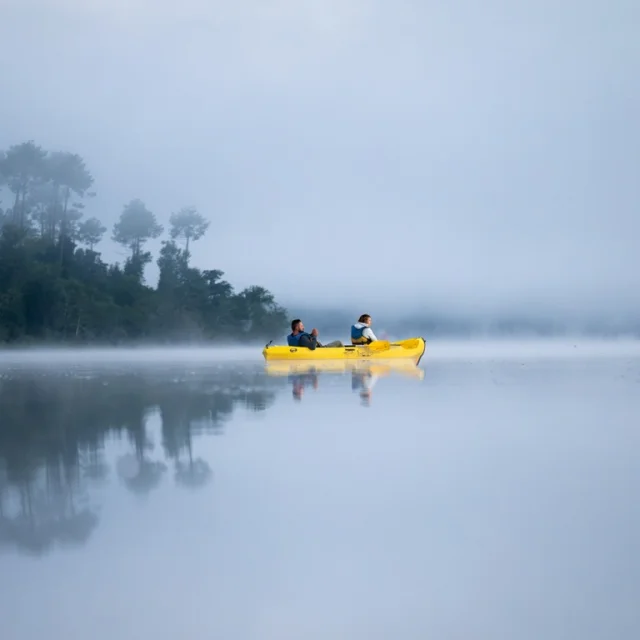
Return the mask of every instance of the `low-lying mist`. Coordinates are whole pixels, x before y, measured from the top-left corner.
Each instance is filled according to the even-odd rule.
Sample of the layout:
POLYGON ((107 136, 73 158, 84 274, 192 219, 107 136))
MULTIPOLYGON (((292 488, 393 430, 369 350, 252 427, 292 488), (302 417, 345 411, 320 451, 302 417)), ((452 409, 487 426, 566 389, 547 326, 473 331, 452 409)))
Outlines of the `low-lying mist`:
POLYGON ((335 308, 328 310, 318 306, 287 307, 292 317, 300 317, 308 328, 317 327, 319 331, 330 334, 348 335, 349 328, 357 319, 360 313, 369 313, 373 319, 373 328, 379 338, 381 333, 395 339, 416 335, 433 338, 472 338, 483 339, 571 337, 595 338, 640 337, 640 315, 632 312, 607 312, 605 306, 600 313, 577 309, 573 311, 537 310, 523 308, 512 311, 494 311, 488 308, 474 310, 456 310, 456 306, 408 309, 400 305, 396 307, 382 304, 355 310, 353 314, 335 308))
MULTIPOLYGON (((145 368, 190 365, 198 366, 248 364, 263 364, 262 343, 243 346, 213 346, 206 344, 187 346, 93 347, 38 347, 16 348, 3 351, 0 363, 0 371, 17 368, 45 368, 67 366, 95 367, 124 365, 145 368)), ((436 337, 431 339, 426 336, 427 346, 422 366, 426 366, 429 360, 450 359, 511 359, 536 358, 640 357, 640 340, 625 338, 614 339, 577 337, 529 338, 504 337, 500 338, 479 338, 469 339, 436 337)))

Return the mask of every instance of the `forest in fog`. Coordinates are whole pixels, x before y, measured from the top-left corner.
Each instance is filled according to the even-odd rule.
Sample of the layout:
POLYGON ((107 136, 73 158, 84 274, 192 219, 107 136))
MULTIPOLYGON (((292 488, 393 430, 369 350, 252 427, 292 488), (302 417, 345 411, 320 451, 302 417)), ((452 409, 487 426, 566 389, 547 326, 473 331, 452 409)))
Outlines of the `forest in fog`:
POLYGON ((286 313, 268 289, 255 285, 236 292, 219 268, 199 269, 190 264, 190 247, 209 231, 211 222, 194 207, 186 206, 170 214, 167 226, 163 225, 142 199, 134 198, 124 205, 116 222, 110 230, 97 217, 85 215, 87 204, 96 195, 93 176, 80 155, 68 151, 46 150, 32 141, 27 141, 0 152, 0 342, 42 343, 47 342, 116 344, 131 341, 169 342, 224 339, 228 340, 269 339, 285 334, 287 326, 286 313), (109 264, 102 260, 99 247, 106 233, 128 251, 124 264, 109 264), (148 286, 143 279, 144 269, 155 257, 145 248, 148 241, 164 235, 162 247, 155 259, 160 272, 157 287, 148 286))
POLYGON ((257 285, 236 291, 220 268, 197 269, 191 262, 192 246, 214 230, 212 221, 192 206, 158 213, 150 210, 141 198, 133 198, 108 217, 117 221, 110 227, 90 212, 92 199, 96 196, 94 179, 82 156, 69 151, 50 151, 29 140, 0 151, 0 344, 86 344, 165 343, 212 341, 282 340, 288 329, 289 313, 320 329, 323 335, 347 340, 349 326, 363 311, 374 315, 378 330, 397 338, 411 335, 436 336, 528 335, 545 336, 580 334, 607 336, 640 335, 640 322, 634 313, 614 314, 604 308, 598 315, 580 314, 572 320, 560 313, 531 304, 531 309, 514 309, 512 313, 462 313, 430 299, 427 291, 412 300, 413 312, 383 297, 370 309, 303 304, 292 294, 286 301, 287 311, 267 288, 257 285), (122 262, 110 264, 101 258, 100 245, 106 237, 123 247, 128 256, 122 262), (144 279, 145 267, 155 260, 160 277, 152 287, 144 279), (161 239, 159 254, 153 257, 147 243, 161 239))

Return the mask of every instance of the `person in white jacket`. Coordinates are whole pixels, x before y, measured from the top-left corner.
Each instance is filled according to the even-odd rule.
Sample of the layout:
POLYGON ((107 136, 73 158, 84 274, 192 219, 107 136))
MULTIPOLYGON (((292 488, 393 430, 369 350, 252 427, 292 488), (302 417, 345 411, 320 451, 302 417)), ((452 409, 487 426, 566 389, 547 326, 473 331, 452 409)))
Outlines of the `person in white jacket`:
POLYGON ((355 345, 362 344, 368 344, 378 339, 377 338, 371 328, 372 321, 371 316, 367 314, 362 314, 359 319, 351 328, 351 343, 355 345))

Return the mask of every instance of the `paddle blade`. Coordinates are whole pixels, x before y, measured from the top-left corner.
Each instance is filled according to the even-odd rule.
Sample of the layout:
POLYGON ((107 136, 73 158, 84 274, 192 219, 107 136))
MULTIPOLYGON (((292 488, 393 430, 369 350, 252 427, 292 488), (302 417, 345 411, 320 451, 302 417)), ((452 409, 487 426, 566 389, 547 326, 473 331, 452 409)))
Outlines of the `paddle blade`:
POLYGON ((393 344, 400 346, 405 349, 414 349, 418 347, 420 343, 419 339, 415 338, 410 338, 393 344))
POLYGON ((369 350, 377 352, 380 351, 385 351, 390 349, 391 345, 389 341, 382 340, 378 340, 370 343, 368 345, 369 350))

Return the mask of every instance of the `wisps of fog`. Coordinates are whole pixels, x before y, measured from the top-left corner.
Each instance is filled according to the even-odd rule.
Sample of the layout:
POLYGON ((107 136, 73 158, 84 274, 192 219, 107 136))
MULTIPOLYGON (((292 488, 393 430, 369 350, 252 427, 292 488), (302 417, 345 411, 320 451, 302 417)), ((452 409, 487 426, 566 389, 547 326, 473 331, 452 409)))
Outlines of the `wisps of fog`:
MULTIPOLYGON (((198 347, 88 348, 45 348, 15 349, 3 351, 0 363, 0 379, 3 373, 18 368, 40 368, 81 367, 88 370, 109 366, 152 369, 192 365, 196 367, 211 366, 260 365, 265 363, 259 347, 198 347)), ((511 360, 516 359, 617 358, 640 358, 640 340, 620 339, 549 338, 543 339, 476 339, 472 340, 437 338, 433 340, 427 339, 427 346, 422 366, 426 365, 430 360, 459 359, 470 361, 481 359, 511 360)))
POLYGON ((410 336, 421 335, 428 339, 464 338, 487 339, 498 338, 511 339, 534 338, 584 339, 601 338, 640 338, 640 316, 610 312, 605 309, 600 313, 587 314, 571 313, 562 314, 549 309, 544 310, 538 309, 499 312, 458 310, 454 306, 448 307, 427 306, 408 313, 399 306, 389 305, 382 301, 379 305, 361 306, 352 314, 345 309, 328 309, 317 306, 305 306, 289 307, 291 315, 302 318, 307 328, 316 327, 322 335, 340 339, 348 336, 349 327, 362 312, 372 314, 374 330, 377 336, 398 339, 410 336))
POLYGON ((261 346, 257 345, 242 347, 214 347, 203 345, 184 347, 176 347, 156 346, 96 348, 91 347, 81 348, 50 347, 16 348, 3 350, 0 365, 0 370, 5 366, 28 365, 36 364, 56 366, 70 364, 88 365, 129 364, 141 366, 195 364, 212 364, 234 362, 262 361, 261 346))

